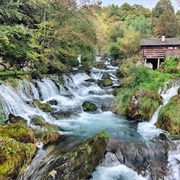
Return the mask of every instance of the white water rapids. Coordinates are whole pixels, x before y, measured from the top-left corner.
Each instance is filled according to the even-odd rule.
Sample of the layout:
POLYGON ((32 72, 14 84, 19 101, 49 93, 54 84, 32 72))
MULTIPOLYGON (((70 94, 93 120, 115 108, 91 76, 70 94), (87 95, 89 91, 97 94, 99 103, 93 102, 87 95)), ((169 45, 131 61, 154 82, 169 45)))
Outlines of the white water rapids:
MULTIPOLYGON (((97 80, 102 78, 102 72, 97 72, 94 70, 90 76, 85 73, 79 73, 72 75, 63 77, 64 86, 58 85, 50 78, 44 78, 41 80, 34 80, 30 82, 26 80, 20 80, 17 88, 13 88, 5 84, 0 84, 0 95, 2 102, 2 104, 6 118, 11 113, 17 116, 23 116, 30 124, 30 119, 36 115, 41 116, 48 122, 59 126, 62 134, 72 137, 81 137, 88 138, 100 131, 104 130, 112 137, 118 139, 122 139, 130 141, 147 141, 158 135, 163 130, 157 129, 154 125, 157 119, 159 108, 155 113, 150 122, 139 123, 137 127, 133 122, 130 122, 125 119, 115 115, 110 111, 101 111, 102 106, 110 107, 113 100, 113 95, 107 92, 106 90, 99 87, 96 82, 89 83, 85 80, 92 78, 97 80), (52 105, 55 111, 67 112, 69 109, 78 114, 69 118, 55 119, 49 113, 45 113, 37 107, 32 106, 28 103, 34 99, 38 99, 42 102, 47 102, 51 100, 56 100, 58 105, 52 105), (82 103, 87 100, 95 103, 100 108, 94 113, 87 113, 82 110, 82 103)), ((112 167, 108 167, 98 166, 92 175, 92 180, 148 180, 148 177, 143 177, 133 170, 122 164, 120 164, 118 160, 114 158, 114 163, 112 167)), ((180 158, 180 149, 176 149, 178 151, 170 152, 169 159, 169 169, 172 165, 171 173, 166 180, 179 180, 180 178, 179 172, 180 166, 178 163, 180 158)), ((168 102, 171 97, 177 94, 178 86, 174 86, 167 91, 161 94, 164 100, 164 105, 168 102)), ((29 179, 33 180, 33 176, 29 179)))

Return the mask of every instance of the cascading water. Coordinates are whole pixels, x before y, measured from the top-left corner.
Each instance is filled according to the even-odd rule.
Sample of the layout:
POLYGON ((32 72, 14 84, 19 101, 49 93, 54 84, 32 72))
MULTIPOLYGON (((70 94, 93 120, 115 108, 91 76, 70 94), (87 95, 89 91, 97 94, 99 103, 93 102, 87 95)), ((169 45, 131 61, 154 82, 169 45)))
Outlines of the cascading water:
MULTIPOLYGON (((144 139, 147 141, 162 131, 154 127, 156 116, 155 114, 149 123, 139 123, 138 125, 114 114, 110 110, 102 111, 101 109, 102 105, 110 106, 113 100, 113 95, 98 86, 96 82, 88 82, 87 80, 92 78, 97 80, 102 78, 102 72, 98 73, 97 70, 92 72, 89 76, 85 73, 72 74, 68 76, 64 75, 64 84, 65 88, 57 85, 56 83, 49 78, 44 78, 41 80, 34 80, 32 83, 21 79, 17 89, 14 89, 7 85, 0 85, 0 93, 5 114, 6 114, 6 119, 10 113, 23 117, 28 120, 33 116, 38 115, 43 116, 46 121, 53 123, 59 126, 62 134, 65 134, 68 138, 67 142, 60 147, 66 146, 66 144, 78 141, 81 139, 86 139, 103 130, 107 132, 111 136, 109 137, 129 142, 139 142, 144 143, 144 139), (57 118, 53 118, 50 114, 45 113, 36 107, 32 107, 25 102, 34 99, 38 99, 44 102, 48 102, 54 99, 57 103, 55 105, 51 105, 55 112, 65 112, 74 111, 78 113, 73 116, 57 118), (93 113, 84 112, 81 105, 86 101, 91 101, 95 103, 99 109, 93 113)), ((107 153, 104 160, 96 169, 92 175, 92 180, 147 180, 149 177, 144 177, 132 169, 121 163, 117 157, 112 153, 107 153)), ((39 170, 39 167, 43 167, 44 164, 37 159, 45 159, 44 163, 47 163, 51 156, 48 156, 48 151, 39 150, 39 152, 29 167, 29 171, 20 179, 39 180, 43 169, 39 170), (46 153, 49 159, 45 157, 46 153)), ((175 172, 175 177, 169 176, 169 180, 179 180, 179 174, 177 159, 179 160, 179 150, 170 153, 169 159, 173 164, 176 167, 171 174, 175 172)), ((177 86, 176 86, 161 94, 165 100, 164 104, 173 96, 177 93, 177 86)), ((114 70, 109 71, 115 75, 114 70)), ((158 114, 157 110, 156 114, 158 114)))

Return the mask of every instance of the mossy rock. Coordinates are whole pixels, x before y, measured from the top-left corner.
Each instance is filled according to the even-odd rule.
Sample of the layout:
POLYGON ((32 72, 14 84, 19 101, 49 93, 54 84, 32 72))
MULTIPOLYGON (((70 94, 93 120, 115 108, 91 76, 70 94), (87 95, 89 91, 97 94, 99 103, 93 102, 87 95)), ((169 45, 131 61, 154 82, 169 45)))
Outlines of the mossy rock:
POLYGON ((97 110, 97 108, 95 104, 91 102, 87 101, 85 101, 82 105, 84 111, 93 111, 97 110))
POLYGON ((29 144, 21 143, 11 138, 3 137, 0 136, 0 179, 16 179, 17 177, 30 162, 36 151, 36 146, 33 144, 29 144))
POLYGON ((101 80, 98 82, 98 83, 100 87, 103 87, 112 86, 113 84, 112 80, 110 78, 106 78, 101 80))
POLYGON ((34 100, 35 104, 42 110, 45 112, 52 112, 53 110, 53 109, 50 105, 45 103, 41 103, 39 100, 35 99, 34 100))
POLYGON ((161 128, 162 129, 170 132, 170 134, 177 138, 178 136, 180 139, 180 110, 179 112, 180 106, 180 94, 177 95, 171 98, 169 102, 164 106, 160 109, 157 124, 156 122, 157 127, 161 128))
POLYGON ((31 122, 34 126, 35 125, 34 129, 34 133, 35 137, 37 140, 38 141, 44 142, 43 143, 43 145, 47 145, 47 144, 55 142, 55 141, 61 137, 60 133, 59 132, 59 127, 57 126, 44 121, 44 119, 42 117, 38 116, 33 118, 32 117, 31 122))
POLYGON ((128 104, 126 108, 126 116, 131 119, 134 119, 140 121, 149 120, 162 102, 162 97, 157 93, 153 91, 142 89, 137 89, 137 90, 133 92, 128 104))
POLYGON ((101 61, 93 63, 93 67, 95 67, 99 69, 106 69, 106 66, 104 62, 101 61))
POLYGON ((35 139, 34 134, 31 128, 27 128, 26 122, 25 124, 23 121, 19 121, 19 122, 8 124, 0 128, 0 137, 6 138, 5 137, 16 139, 15 140, 17 141, 27 143, 35 143, 35 139))
POLYGON ((88 179, 88 178, 96 167, 98 166, 104 157, 104 152, 105 154, 107 144, 109 140, 109 136, 104 132, 95 135, 91 138, 85 141, 71 152, 69 152, 63 155, 60 155, 56 157, 55 158, 50 165, 49 169, 45 172, 41 179, 46 180, 54 179, 75 180, 80 179, 78 180, 88 179))

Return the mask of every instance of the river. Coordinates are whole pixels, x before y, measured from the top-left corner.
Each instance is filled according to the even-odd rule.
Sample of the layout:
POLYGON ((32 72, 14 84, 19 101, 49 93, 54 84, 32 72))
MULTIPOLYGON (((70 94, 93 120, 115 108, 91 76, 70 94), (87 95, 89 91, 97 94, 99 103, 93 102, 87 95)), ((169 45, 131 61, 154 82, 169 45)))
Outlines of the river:
MULTIPOLYGON (((112 89, 110 88, 103 89, 99 87, 97 83, 98 79, 103 78, 103 74, 106 73, 110 74, 116 85, 117 81, 115 74, 116 68, 110 67, 108 70, 101 70, 93 69, 91 73, 80 72, 72 73, 62 76, 61 79, 65 85, 57 84, 58 76, 54 75, 49 77, 45 77, 40 80, 35 79, 31 82, 24 79, 20 80, 17 88, 13 88, 7 84, 0 84, 0 94, 2 101, 2 103, 6 118, 11 113, 15 115, 24 117, 30 125, 30 120, 33 116, 38 115, 42 116, 47 122, 57 125, 60 129, 60 133, 66 137, 65 141, 59 144, 57 148, 68 149, 68 144, 72 144, 79 141, 79 140, 86 139, 103 130, 109 134, 111 138, 127 141, 141 142, 148 144, 149 140, 160 134, 162 130, 155 127, 155 122, 157 121, 158 109, 152 118, 149 122, 137 123, 116 115, 110 111, 114 97, 112 94, 112 89), (54 100, 57 102, 56 105, 52 105, 54 112, 58 112, 69 113, 73 112, 71 116, 66 116, 59 119, 53 117, 48 113, 46 113, 39 109, 31 106, 25 102, 30 101, 34 99, 38 99, 44 103, 54 100), (96 104, 98 108, 94 113, 83 112, 82 105, 84 101, 90 101, 96 104), (88 80, 92 78, 96 80, 95 82, 89 82, 88 80)), ((106 165, 100 164, 92 174, 91 180, 149 180, 150 176, 142 176, 132 169, 121 163, 111 154, 111 165, 107 166, 109 157, 105 157, 106 165)), ((42 166, 50 161, 52 153, 57 147, 51 146, 45 150, 39 145, 39 150, 36 157, 35 157, 25 175, 20 179, 38 180, 41 176, 42 166)), ((169 163, 168 165, 171 172, 165 179, 172 180, 180 180, 180 167, 179 163, 180 155, 180 148, 175 151, 169 153, 169 163)), ((164 100, 164 106, 171 97, 177 94, 178 86, 174 86, 167 91, 161 94, 164 100)))

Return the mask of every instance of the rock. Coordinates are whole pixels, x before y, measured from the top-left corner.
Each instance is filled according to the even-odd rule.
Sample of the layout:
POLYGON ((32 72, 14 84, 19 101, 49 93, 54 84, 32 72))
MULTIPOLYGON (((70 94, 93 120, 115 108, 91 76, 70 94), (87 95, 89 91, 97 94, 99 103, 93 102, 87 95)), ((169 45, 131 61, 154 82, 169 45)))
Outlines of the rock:
POLYGON ((136 121, 140 121, 149 120, 152 116, 161 103, 162 101, 162 97, 157 93, 149 90, 141 89, 137 89, 137 90, 133 92, 129 102, 126 108, 126 114, 128 118, 138 120, 136 121))
MULTIPOLYGON (((145 143, 141 142, 134 142, 111 139, 108 143, 106 151, 106 154, 111 152, 111 155, 108 155, 108 164, 106 162, 106 158, 102 161, 101 165, 106 166, 109 164, 114 164, 116 158, 118 162, 119 160, 119 164, 124 164, 128 167, 131 168, 140 174, 144 176, 146 176, 147 171, 145 170, 148 170, 152 179, 163 179, 163 178, 167 172, 166 166, 167 166, 168 155, 169 145, 170 143, 168 139, 164 138, 165 137, 164 135, 160 135, 160 137, 155 138, 150 145, 150 149, 145 143), (163 139, 163 141, 161 140, 159 139, 163 139)), ((117 161, 116 164, 118 163, 117 161)))
POLYGON ((34 133, 33 133, 32 129, 27 127, 25 122, 24 121, 21 117, 17 117, 13 115, 10 115, 10 119, 12 123, 7 124, 4 126, 0 128, 0 179, 16 179, 16 178, 19 174, 19 173, 23 171, 23 167, 25 168, 31 161, 36 152, 35 139, 34 133))
POLYGON ((88 101, 85 101, 82 105, 84 111, 93 111, 97 110, 97 106, 93 103, 88 101))
POLYGON ((101 87, 103 87, 112 86, 113 84, 112 80, 109 78, 105 78, 107 79, 103 79, 99 81, 98 85, 101 87))
POLYGON ((48 104, 53 105, 57 105, 58 104, 57 100, 51 100, 47 102, 48 104))
POLYGON ((41 180, 62 179, 75 180, 79 179, 83 180, 88 178, 96 167, 97 166, 98 166, 102 159, 103 159, 106 148, 107 143, 109 138, 107 134, 103 132, 102 132, 98 134, 97 134, 91 138, 85 141, 71 152, 69 152, 63 155, 63 154, 58 156, 54 158, 49 165, 49 167, 42 177, 41 180))
POLYGON ((0 179, 5 180, 12 179, 16 179, 19 174, 19 173, 23 171, 23 167, 25 168, 30 162, 32 159, 36 151, 36 146, 33 144, 29 144, 21 143, 11 138, 3 137, 5 138, 0 137, 0 179))
POLYGON ((34 100, 35 104, 42 110, 45 112, 52 112, 53 110, 53 109, 50 105, 45 103, 41 103, 39 100, 35 99, 34 100))
POLYGON ((51 113, 51 117, 52 116, 57 119, 72 118, 73 117, 80 116, 77 114, 79 113, 74 110, 76 109, 68 109, 64 111, 63 110, 59 110, 51 113))
POLYGON ((180 94, 177 95, 171 98, 169 102, 164 106, 160 109, 158 119, 156 125, 158 127, 169 132, 170 132, 171 135, 177 139, 180 139, 180 111, 179 113, 180 105, 180 94))
POLYGON ((46 144, 52 143, 56 141, 61 138, 61 136, 59 132, 59 127, 57 126, 44 121, 45 120, 41 117, 38 116, 33 118, 32 117, 31 122, 32 124, 36 126, 33 126, 34 133, 37 140, 38 141, 44 142, 43 143, 43 145, 48 145, 46 144))
POLYGON ((17 117, 17 120, 14 119, 16 119, 14 115, 13 119, 13 123, 8 124, 4 126, 1 128, 0 129, 0 137, 6 137, 15 139, 17 141, 25 143, 35 143, 35 137, 33 132, 31 128, 28 128, 25 122, 21 120, 22 118, 17 117))
POLYGON ((20 116, 16 116, 12 114, 9 114, 8 119, 7 121, 6 119, 6 123, 14 123, 21 122, 21 121, 25 123, 26 123, 26 120, 20 116))

